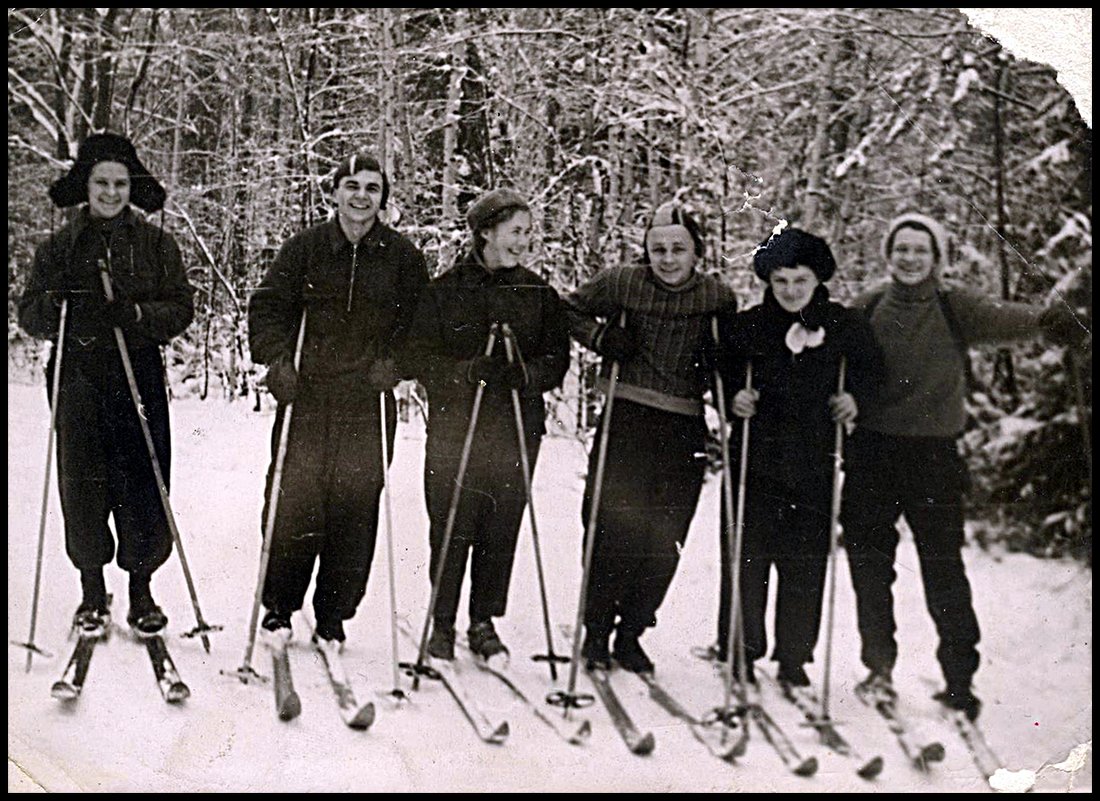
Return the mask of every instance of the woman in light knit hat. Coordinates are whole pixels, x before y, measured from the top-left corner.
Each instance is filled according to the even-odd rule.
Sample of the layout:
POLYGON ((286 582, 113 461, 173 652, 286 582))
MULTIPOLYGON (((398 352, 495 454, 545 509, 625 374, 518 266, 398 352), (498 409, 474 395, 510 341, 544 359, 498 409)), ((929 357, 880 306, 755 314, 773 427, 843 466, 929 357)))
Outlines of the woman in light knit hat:
POLYGON ((898 543, 897 518, 903 513, 916 541, 927 605, 939 635, 937 654, 947 686, 935 699, 975 720, 981 706, 970 685, 979 663, 979 629, 961 551, 964 541, 963 497, 968 485, 967 468, 956 447, 964 426, 968 348, 980 344, 1031 338, 1042 332, 1057 343, 1080 339, 1083 332, 1065 306, 1040 307, 1010 302, 969 290, 944 288, 940 277, 949 257, 947 231, 935 220, 923 214, 905 213, 889 223, 882 243, 890 281, 856 299, 855 304, 867 313, 886 362, 886 379, 881 392, 861 407, 860 423, 847 448, 842 522, 856 597, 862 661, 871 672, 860 689, 893 698, 891 675, 897 656, 892 588, 896 575, 893 564, 898 543))
MULTIPOLYGON (((732 314, 737 306, 732 291, 698 269, 704 254, 703 232, 692 216, 681 206, 670 202, 656 209, 645 234, 643 264, 614 267, 598 273, 569 297, 574 337, 604 357, 601 381, 605 388, 612 361, 621 368, 615 399, 584 617, 586 636, 582 653, 590 670, 610 668, 609 637, 615 629, 614 657, 621 667, 639 673, 654 670, 638 639, 647 628, 656 625, 656 614, 673 578, 703 482, 705 467, 705 428, 702 397, 709 385, 710 370, 700 365, 711 336, 711 320, 717 315, 732 314)), ((588 526, 598 448, 593 448, 581 516, 588 526)))

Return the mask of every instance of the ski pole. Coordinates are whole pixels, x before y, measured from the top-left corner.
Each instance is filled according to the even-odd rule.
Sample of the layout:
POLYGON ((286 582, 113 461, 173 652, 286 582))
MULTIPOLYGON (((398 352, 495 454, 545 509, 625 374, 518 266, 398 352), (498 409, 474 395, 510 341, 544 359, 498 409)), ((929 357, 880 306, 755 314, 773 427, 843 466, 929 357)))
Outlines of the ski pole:
POLYGON ((396 595, 391 493, 389 469, 390 462, 386 410, 387 391, 381 391, 379 395, 383 481, 383 498, 385 522, 391 619, 391 640, 393 688, 390 694, 397 700, 404 700, 407 696, 401 688, 399 672, 398 641, 397 624, 398 626, 396 595))
MULTIPOLYGON (((611 364, 605 403, 601 419, 601 428, 588 522, 586 527, 581 586, 574 626, 571 661, 567 690, 551 694, 547 699, 550 703, 563 706, 566 717, 571 708, 592 699, 576 694, 576 683, 580 659, 581 637, 598 522, 598 516, 608 447, 611 418, 620 369, 620 364, 616 361, 611 364)), ((620 313, 619 326, 625 328, 625 311, 620 313)))
MULTIPOLYGON (((530 522, 547 646, 547 654, 534 656, 536 661, 544 660, 548 662, 552 681, 556 682, 558 677, 556 663, 567 661, 567 657, 555 655, 548 603, 532 489, 532 475, 518 390, 512 388, 511 396, 516 426, 518 443, 530 522)), ((506 322, 501 326, 507 359, 510 365, 518 359, 522 365, 522 357, 514 333, 506 322)))
MULTIPOLYGON (((845 476, 843 466, 844 423, 838 421, 835 425, 834 460, 829 531, 830 536, 828 572, 829 576, 828 590, 825 653, 823 663, 824 674, 822 688, 822 717, 826 720, 830 719, 829 710, 831 662, 833 634, 836 581, 836 566, 843 484, 845 476)), ((837 395, 841 395, 845 392, 846 358, 842 355, 839 361, 837 395)))
MULTIPOLYGON (((283 413, 273 468, 271 486, 269 492, 258 578, 250 618, 248 636, 242 664, 235 674, 244 684, 252 678, 260 678, 259 674, 252 668, 251 663, 255 642, 263 591, 270 558, 277 510, 289 439, 289 433, 293 410, 293 401, 284 404, 283 413)), ((303 309, 296 343, 293 363, 295 371, 299 371, 307 321, 307 310, 303 309)))
MULTIPOLYGON (((428 610, 419 644, 417 661, 413 669, 413 691, 418 690, 420 676, 426 672, 424 661, 426 657, 429 632, 438 600, 443 573, 445 568, 462 491, 462 486, 472 446, 485 387, 484 383, 479 382, 475 392, 469 424, 461 453, 444 532, 439 551, 440 557, 434 573, 428 610)), ((494 323, 489 332, 484 353, 486 357, 491 357, 497 338, 497 325, 494 323)))
MULTIPOLYGON (((746 682, 746 664, 740 584, 741 557, 743 542, 744 512, 747 484, 750 417, 742 419, 742 431, 736 511, 730 546, 731 577, 730 600, 730 621, 727 644, 727 655, 730 665, 725 693, 725 709, 729 711, 735 678, 743 692, 746 682), (737 667, 735 677, 734 663, 737 667)), ((723 484, 727 509, 733 509, 732 486, 732 474, 723 484)), ((746 366, 746 390, 752 390, 752 364, 750 360, 746 366)), ((724 456, 728 457, 728 441, 724 456)), ((720 404, 725 405, 724 397, 720 404)))
MULTIPOLYGON (((734 508, 732 492, 732 475, 730 465, 729 435, 724 380, 717 366, 713 373, 715 402, 719 418, 719 434, 721 449, 723 506, 725 514, 722 522, 731 562, 731 604, 729 616, 729 634, 736 632, 739 660, 737 681, 741 689, 740 701, 744 704, 745 668, 741 622, 739 589, 740 581, 740 547, 730 521, 734 508)), ((727 658, 730 662, 730 680, 726 682, 722 720, 728 724, 732 704, 733 648, 727 641, 727 658)), ((711 332, 715 345, 720 343, 717 317, 712 317, 711 332)), ((748 367, 748 382, 751 388, 751 362, 748 367)), ((747 465, 747 450, 742 449, 744 464, 747 465)))
MULTIPOLYGON (((180 558, 181 565, 196 618, 196 627, 184 636, 199 635, 206 653, 210 652, 208 632, 220 630, 221 626, 211 626, 204 621, 200 608, 192 576, 186 559, 181 536, 175 521, 171 507, 167 488, 147 420, 144 415, 143 406, 125 339, 120 327, 116 325, 113 329, 115 338, 129 386, 131 396, 147 448, 158 489, 162 508, 180 558)), ((100 261, 100 274, 106 298, 109 303, 115 299, 109 275, 109 266, 106 262, 100 261)))
POLYGON ((57 412, 60 401, 60 379, 66 329, 68 308, 68 298, 63 298, 61 304, 58 335, 54 361, 54 369, 51 381, 51 409, 47 448, 46 466, 39 525, 36 562, 29 636, 26 643, 13 643, 27 648, 26 672, 30 672, 34 653, 47 654, 35 644, 38 604, 40 592, 45 532, 48 510, 49 488, 55 439, 57 412))

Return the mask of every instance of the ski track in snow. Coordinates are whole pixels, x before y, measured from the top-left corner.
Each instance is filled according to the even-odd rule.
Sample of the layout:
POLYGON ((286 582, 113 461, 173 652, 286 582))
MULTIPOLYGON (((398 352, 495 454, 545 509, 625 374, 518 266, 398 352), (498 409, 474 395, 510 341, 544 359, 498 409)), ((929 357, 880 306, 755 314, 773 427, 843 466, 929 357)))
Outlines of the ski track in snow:
MULTIPOLYGON (((36 657, 31 674, 24 673, 25 650, 8 647, 9 787, 55 791, 628 791, 989 792, 962 744, 929 698, 940 685, 933 626, 924 605, 914 547, 906 537, 899 552, 896 590, 900 653, 896 677, 904 712, 947 748, 946 759, 925 776, 909 767, 883 721, 854 697, 851 686, 862 677, 850 580, 841 554, 831 713, 860 753, 884 755, 885 772, 873 783, 857 778, 854 763, 821 748, 794 708, 775 699, 768 706, 804 755, 816 755, 822 766, 814 778, 791 777, 756 730, 740 763, 732 767, 710 756, 685 728, 647 698, 641 681, 617 671, 612 682, 641 729, 653 730, 658 746, 648 758, 630 756, 601 706, 584 709, 594 728, 589 745, 577 747, 558 740, 492 677, 467 669, 468 682, 492 716, 506 716, 513 732, 503 746, 481 744, 442 687, 426 681, 408 706, 395 711, 383 696, 392 687, 385 546, 381 530, 368 593, 348 631, 345 663, 361 701, 374 697, 379 717, 365 734, 344 728, 318 657, 307 646, 307 625, 296 615, 291 661, 304 712, 291 724, 277 721, 271 685, 243 685, 218 673, 240 667, 258 568, 262 493, 273 413, 253 413, 245 402, 181 400, 172 403, 174 509, 206 620, 226 627, 212 637, 212 654, 206 655, 198 641, 176 637, 195 623, 177 558, 156 574, 153 591, 170 618, 168 647, 193 696, 178 708, 164 704, 141 644, 117 635, 96 649, 82 698, 70 708, 51 699, 49 692, 73 646, 66 639, 69 618, 79 602, 79 577, 64 555, 62 521, 53 477, 36 639, 54 658, 36 657)), ((1091 572, 1079 564, 965 549, 983 636, 976 691, 986 704, 980 723, 1009 770, 1037 772, 1036 790, 1091 790, 1091 748, 1079 773, 1045 770, 1091 739, 1091 572)), ((663 684, 697 715, 722 701, 721 679, 688 651, 713 639, 718 575, 718 481, 712 476, 705 487, 679 571, 654 629, 644 638, 663 684)), ((24 640, 28 629, 48 421, 43 387, 9 383, 8 639, 24 640)), ((535 474, 535 498, 553 622, 572 624, 580 576, 580 506, 585 460, 583 445, 570 438, 547 438, 535 474)), ((427 521, 422 492, 423 428, 399 427, 392 469, 398 605, 419 633, 428 598, 427 521)), ((550 689, 547 668, 526 658, 545 649, 529 529, 525 518, 515 564, 508 616, 498 624, 523 687, 535 699, 550 689)), ((117 622, 126 617, 125 575, 113 564, 106 570, 117 622)), ((269 676, 270 660, 258 645, 252 665, 269 676)), ((819 683, 824 636, 809 674, 819 683)), ((571 644, 558 639, 554 650, 568 654, 571 644)))

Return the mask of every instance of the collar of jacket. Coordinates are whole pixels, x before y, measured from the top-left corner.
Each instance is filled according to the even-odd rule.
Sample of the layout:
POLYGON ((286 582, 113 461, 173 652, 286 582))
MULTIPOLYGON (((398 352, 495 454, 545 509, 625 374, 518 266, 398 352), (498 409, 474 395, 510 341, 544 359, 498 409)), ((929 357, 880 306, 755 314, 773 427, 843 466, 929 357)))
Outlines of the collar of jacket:
MULTIPOLYGON (((85 204, 80 209, 74 218, 71 224, 74 238, 78 236, 85 230, 91 226, 93 221, 88 208, 85 204)), ((139 220, 137 216, 132 210, 128 204, 119 214, 120 219, 119 224, 124 225, 132 229, 136 226, 139 220)))
POLYGON ((649 281, 661 290, 675 294, 685 292, 692 289, 702 280, 701 275, 698 269, 694 268, 689 276, 682 282, 674 286, 666 283, 657 276, 650 265, 645 265, 645 273, 649 281))
MULTIPOLYGON (((377 218, 369 231, 363 237, 357 245, 367 248, 385 247, 389 237, 386 235, 391 231, 377 218)), ((326 224, 328 231, 328 238, 332 253, 336 254, 345 248, 350 249, 353 245, 347 238, 340 225, 338 220, 335 216, 326 224)))
POLYGON ((511 283, 511 276, 518 274, 519 266, 508 268, 500 268, 494 271, 485 267, 483 262, 475 252, 470 251, 456 263, 455 269, 462 284, 469 287, 511 283))

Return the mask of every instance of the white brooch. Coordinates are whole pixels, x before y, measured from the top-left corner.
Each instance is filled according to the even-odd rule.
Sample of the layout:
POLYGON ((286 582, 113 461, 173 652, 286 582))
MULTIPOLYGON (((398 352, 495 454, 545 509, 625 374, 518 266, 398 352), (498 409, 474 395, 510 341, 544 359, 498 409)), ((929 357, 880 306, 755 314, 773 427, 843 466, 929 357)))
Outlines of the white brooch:
POLYGON ((806 347, 815 348, 823 344, 825 337, 825 331, 823 327, 812 330, 808 329, 799 322, 794 322, 785 336, 785 342, 788 348, 795 354, 800 354, 806 347))

